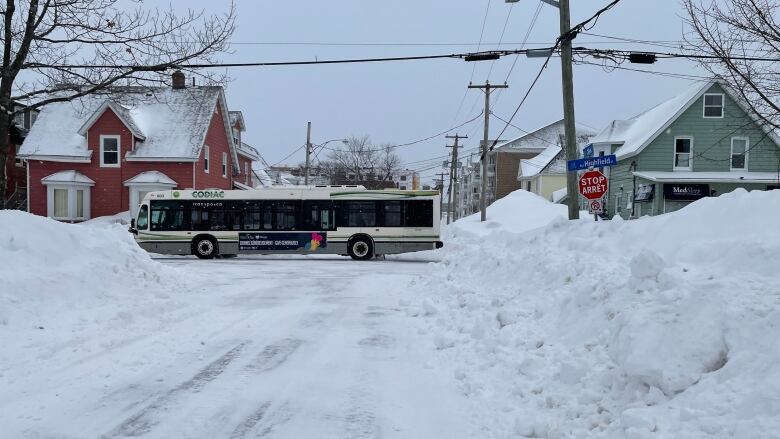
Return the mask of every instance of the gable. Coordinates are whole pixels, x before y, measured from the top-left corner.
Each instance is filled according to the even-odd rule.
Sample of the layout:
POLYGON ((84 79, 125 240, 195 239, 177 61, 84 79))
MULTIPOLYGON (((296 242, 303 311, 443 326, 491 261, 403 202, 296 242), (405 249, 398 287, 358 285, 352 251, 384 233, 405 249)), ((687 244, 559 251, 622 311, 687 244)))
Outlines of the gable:
POLYGON ((766 133, 733 96, 721 84, 715 83, 699 94, 693 102, 673 120, 640 152, 639 159, 642 170, 655 171, 671 171, 673 167, 674 145, 676 137, 693 137, 693 165, 695 171, 726 171, 730 170, 731 141, 732 137, 746 137, 750 140, 749 171, 769 171, 768 166, 773 160, 775 171, 777 162, 775 154, 777 146, 772 136, 766 133), (704 118, 704 96, 711 93, 724 95, 723 118, 704 118))

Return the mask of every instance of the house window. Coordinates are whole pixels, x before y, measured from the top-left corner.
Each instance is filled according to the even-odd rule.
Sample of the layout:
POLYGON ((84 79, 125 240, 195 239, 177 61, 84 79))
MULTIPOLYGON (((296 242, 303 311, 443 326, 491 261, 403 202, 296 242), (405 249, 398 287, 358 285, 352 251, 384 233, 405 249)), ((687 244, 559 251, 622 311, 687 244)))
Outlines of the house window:
POLYGON ((731 140, 731 170, 747 170, 747 160, 749 148, 749 138, 745 137, 733 137, 731 140))
POLYGON ((209 169, 210 153, 208 145, 204 145, 204 171, 205 173, 209 173, 209 169))
POLYGON ((78 186, 58 185, 48 187, 47 195, 48 199, 48 216, 58 220, 68 220, 68 221, 89 219, 89 188, 85 186, 78 186))
POLYGON ((227 176, 227 154, 228 153, 224 152, 222 154, 222 176, 225 177, 227 176))
POLYGON ((703 118, 723 118, 724 94, 705 94, 703 100, 703 118))
POLYGON ((101 158, 100 167, 119 167, 120 165, 119 159, 120 153, 120 137, 117 135, 100 135, 100 160, 101 158))
POLYGON ((249 162, 245 162, 244 167, 245 176, 246 180, 246 184, 251 184, 251 178, 249 170, 249 162))
POLYGON ((407 176, 403 175, 400 177, 400 181, 406 181, 406 177, 407 176))
POLYGON ((675 144, 674 165, 673 169, 678 170, 692 170, 692 149, 693 139, 689 137, 683 137, 681 138, 675 138, 675 144))

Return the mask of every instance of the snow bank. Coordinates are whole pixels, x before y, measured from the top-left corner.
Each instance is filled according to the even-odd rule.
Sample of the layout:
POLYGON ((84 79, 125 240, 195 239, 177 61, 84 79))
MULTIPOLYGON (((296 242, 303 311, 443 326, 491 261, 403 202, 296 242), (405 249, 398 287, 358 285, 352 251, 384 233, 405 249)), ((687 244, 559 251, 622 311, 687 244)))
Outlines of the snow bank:
POLYGON ((739 190, 719 197, 703 199, 676 213, 633 221, 566 222, 559 206, 545 204, 520 190, 495 207, 491 227, 457 223, 443 250, 443 261, 414 286, 422 297, 418 316, 427 321, 431 348, 440 358, 436 363, 459 380, 463 392, 473 399, 475 422, 489 426, 489 437, 773 437, 780 428, 780 294, 777 256, 780 252, 780 191, 764 192, 739 190), (527 225, 546 223, 545 227, 528 230, 527 225), (528 221, 517 220, 533 211, 528 221))
POLYGON ((487 218, 485 222, 480 221, 481 217, 480 213, 472 214, 444 227, 443 234, 451 238, 456 237, 462 232, 481 235, 486 235, 496 231, 524 231, 545 226, 551 222, 560 219, 568 218, 568 211, 565 205, 554 204, 535 194, 522 190, 518 190, 496 201, 488 207, 487 218))
POLYGON ((39 348, 49 348, 98 327, 102 330, 120 330, 154 310, 163 310, 172 304, 166 292, 180 288, 182 278, 178 271, 156 263, 136 245, 125 226, 99 221, 98 226, 66 224, 18 211, 0 211, 0 315, 0 343, 4 348, 0 354, 0 364, 5 355, 19 354, 19 350, 34 345, 39 348))

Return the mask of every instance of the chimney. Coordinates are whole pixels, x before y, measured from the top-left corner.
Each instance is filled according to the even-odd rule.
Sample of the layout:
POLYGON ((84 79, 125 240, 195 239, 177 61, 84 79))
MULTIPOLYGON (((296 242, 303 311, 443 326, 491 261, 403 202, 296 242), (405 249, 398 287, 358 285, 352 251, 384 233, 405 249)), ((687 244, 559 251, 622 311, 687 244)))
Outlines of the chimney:
POLYGON ((185 87, 185 76, 180 70, 176 70, 172 75, 172 88, 175 89, 184 89, 185 87))

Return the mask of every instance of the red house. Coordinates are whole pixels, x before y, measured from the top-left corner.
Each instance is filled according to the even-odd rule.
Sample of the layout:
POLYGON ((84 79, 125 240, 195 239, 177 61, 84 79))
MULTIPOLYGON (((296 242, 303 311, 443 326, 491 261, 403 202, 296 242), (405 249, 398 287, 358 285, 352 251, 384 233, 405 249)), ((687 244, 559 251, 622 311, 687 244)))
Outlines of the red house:
POLYGON ((127 87, 89 96, 70 102, 53 104, 43 107, 20 149, 19 154, 27 163, 28 212, 64 221, 82 221, 90 218, 130 211, 134 214, 139 202, 147 192, 156 190, 217 188, 221 189, 248 188, 245 162, 253 160, 253 149, 239 147, 243 118, 239 127, 235 127, 227 107, 223 88, 212 86, 186 87, 184 74, 175 72, 172 87, 145 88, 127 87))

